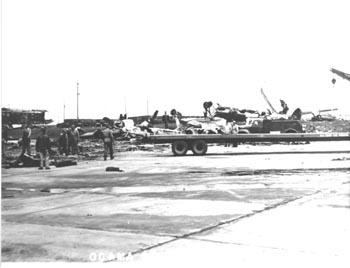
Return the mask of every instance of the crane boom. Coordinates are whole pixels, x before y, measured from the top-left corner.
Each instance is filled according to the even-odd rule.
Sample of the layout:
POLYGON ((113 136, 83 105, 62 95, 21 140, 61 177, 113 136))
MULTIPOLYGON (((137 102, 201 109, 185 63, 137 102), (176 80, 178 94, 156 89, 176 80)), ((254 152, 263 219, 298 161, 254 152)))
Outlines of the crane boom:
POLYGON ((337 70, 333 68, 331 68, 330 71, 336 74, 344 79, 348 80, 349 82, 350 80, 350 74, 345 73, 341 71, 337 70))

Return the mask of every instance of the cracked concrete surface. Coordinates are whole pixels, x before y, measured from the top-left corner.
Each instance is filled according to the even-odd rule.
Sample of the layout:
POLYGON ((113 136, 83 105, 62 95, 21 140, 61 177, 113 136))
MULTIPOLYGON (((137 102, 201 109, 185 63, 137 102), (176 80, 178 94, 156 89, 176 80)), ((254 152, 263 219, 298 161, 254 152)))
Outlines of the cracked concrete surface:
POLYGON ((232 264, 239 267, 249 267, 259 265, 274 267, 311 266, 325 267, 330 266, 347 267, 347 251, 350 239, 350 179, 349 142, 336 142, 331 148, 330 143, 318 143, 306 145, 274 145, 261 147, 245 145, 240 149, 211 146, 209 155, 201 156, 172 157, 170 152, 134 152, 119 154, 115 161, 100 161, 82 162, 75 166, 40 172, 33 168, 2 170, 2 261, 117 261, 122 264, 175 266, 193 264, 232 264), (117 173, 105 172, 105 166, 118 166, 126 172, 117 173), (340 157, 345 157, 343 161, 332 161, 340 157), (328 152, 318 153, 323 147, 328 152))

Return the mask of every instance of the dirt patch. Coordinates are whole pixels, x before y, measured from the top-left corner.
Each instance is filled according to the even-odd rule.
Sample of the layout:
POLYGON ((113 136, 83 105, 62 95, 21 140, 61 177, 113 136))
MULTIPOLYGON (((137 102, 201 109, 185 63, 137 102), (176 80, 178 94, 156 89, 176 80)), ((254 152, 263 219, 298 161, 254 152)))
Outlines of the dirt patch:
POLYGON ((37 245, 31 244, 25 244, 18 243, 14 244, 3 244, 2 247, 2 261, 7 262, 5 261, 18 262, 25 260, 36 258, 45 259, 45 258, 48 254, 47 250, 37 245))

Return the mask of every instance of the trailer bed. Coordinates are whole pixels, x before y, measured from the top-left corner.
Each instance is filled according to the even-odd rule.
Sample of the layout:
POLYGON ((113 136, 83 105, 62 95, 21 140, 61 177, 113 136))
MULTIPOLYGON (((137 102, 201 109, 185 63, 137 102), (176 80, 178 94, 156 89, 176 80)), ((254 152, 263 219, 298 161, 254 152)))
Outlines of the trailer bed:
POLYGON ((207 151, 207 143, 232 143, 236 144, 248 142, 299 142, 306 141, 304 142, 319 141, 350 141, 350 133, 279 133, 277 134, 183 134, 161 135, 149 135, 143 139, 143 143, 151 143, 160 144, 171 143, 174 155, 185 155, 190 148, 195 155, 204 155, 207 151))

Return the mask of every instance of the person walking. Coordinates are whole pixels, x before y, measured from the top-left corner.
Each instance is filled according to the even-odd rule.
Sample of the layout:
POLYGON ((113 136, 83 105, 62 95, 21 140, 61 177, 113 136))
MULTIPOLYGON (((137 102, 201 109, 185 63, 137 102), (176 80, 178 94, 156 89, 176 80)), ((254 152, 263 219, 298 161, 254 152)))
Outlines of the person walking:
POLYGON ((103 136, 104 148, 104 160, 106 161, 108 154, 109 151, 110 158, 111 160, 114 159, 113 152, 114 139, 112 131, 110 130, 108 125, 105 125, 105 129, 102 132, 103 136))
POLYGON ((50 169, 49 164, 49 158, 50 142, 49 138, 46 134, 46 128, 42 127, 44 128, 41 128, 41 132, 39 136, 37 137, 36 142, 36 151, 39 153, 40 157, 40 165, 39 170, 43 170, 43 166, 45 161, 45 169, 50 169))
POLYGON ((31 132, 30 125, 28 124, 24 125, 23 124, 22 141, 22 150, 21 155, 25 154, 26 152, 29 156, 31 154, 30 149, 30 142, 31 132))

